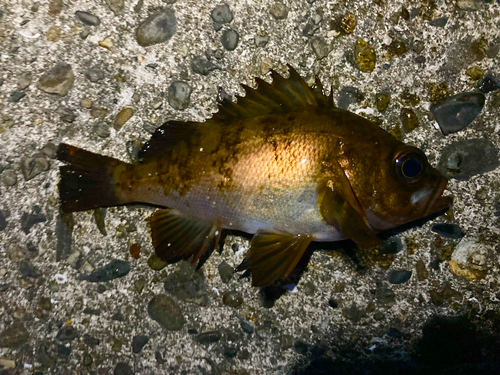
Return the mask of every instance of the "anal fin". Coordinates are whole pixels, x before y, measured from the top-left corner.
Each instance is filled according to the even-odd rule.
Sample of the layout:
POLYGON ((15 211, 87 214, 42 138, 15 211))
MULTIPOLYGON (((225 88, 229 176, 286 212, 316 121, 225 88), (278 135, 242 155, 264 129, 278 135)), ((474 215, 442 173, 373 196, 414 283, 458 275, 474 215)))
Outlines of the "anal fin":
POLYGON ((192 257, 192 264, 196 263, 207 250, 211 250, 218 246, 221 233, 221 229, 219 224, 206 221, 189 218, 183 215, 179 211, 172 209, 163 209, 155 212, 150 219, 150 224, 152 231, 152 241, 156 251, 156 255, 169 263, 174 263, 192 257))
POLYGON ((313 236, 300 234, 295 235, 285 231, 263 229, 258 231, 251 240, 250 248, 242 264, 237 267, 236 271, 241 271, 250 269, 252 274, 252 286, 263 287, 277 280, 286 278, 292 271, 302 257, 308 246, 313 240, 313 236))

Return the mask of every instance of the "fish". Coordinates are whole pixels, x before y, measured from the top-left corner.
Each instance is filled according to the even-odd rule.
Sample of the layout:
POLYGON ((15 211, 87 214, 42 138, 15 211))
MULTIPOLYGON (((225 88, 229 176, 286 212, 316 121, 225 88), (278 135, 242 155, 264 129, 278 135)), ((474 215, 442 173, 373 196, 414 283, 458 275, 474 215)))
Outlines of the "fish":
POLYGON ((424 153, 416 147, 404 144, 376 124, 358 115, 334 106, 333 89, 328 96, 318 77, 311 86, 288 64, 289 79, 271 70, 272 84, 255 77, 257 88, 242 85, 245 96, 236 95, 236 102, 226 98, 218 101, 218 112, 204 122, 186 121, 168 121, 159 127, 139 152, 139 163, 129 163, 107 156, 96 154, 65 143, 58 145, 57 158, 66 164, 60 167, 60 207, 63 212, 73 212, 141 202, 159 207, 149 218, 152 241, 157 256, 169 263, 190 259, 193 265, 220 245, 222 231, 241 231, 253 235, 249 249, 237 271, 250 270, 253 286, 264 287, 278 280, 286 280, 312 242, 333 242, 350 238, 360 249, 376 249, 381 243, 380 235, 386 231, 426 217, 444 212, 452 206, 453 197, 443 195, 448 180, 430 165, 424 153))

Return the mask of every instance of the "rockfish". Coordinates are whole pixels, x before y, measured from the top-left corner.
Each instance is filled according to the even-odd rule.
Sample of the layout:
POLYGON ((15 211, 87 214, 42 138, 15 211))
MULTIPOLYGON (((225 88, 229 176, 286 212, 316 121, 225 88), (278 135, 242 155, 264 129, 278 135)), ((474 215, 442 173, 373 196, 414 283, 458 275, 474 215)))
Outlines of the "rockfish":
POLYGON ((106 156, 96 154, 65 144, 59 145, 58 158, 68 164, 61 167, 60 195, 61 209, 65 212, 83 211, 101 207, 141 202, 163 207, 152 215, 150 222, 153 243, 157 256, 171 263, 190 258, 194 264, 206 252, 217 247, 223 230, 238 230, 253 234, 249 251, 239 269, 251 269, 253 286, 265 286, 290 274, 312 241, 332 241, 351 239, 361 248, 376 247, 380 241, 377 235, 381 232, 445 210, 451 206, 452 198, 442 196, 448 180, 431 166, 422 150, 403 143, 369 120, 334 106, 332 93, 327 97, 319 80, 310 88, 291 66, 288 80, 272 70, 272 85, 256 77, 257 89, 242 85, 246 95, 235 102, 225 99, 219 103, 219 111, 206 122, 187 122, 169 121, 158 128, 139 153, 140 163, 131 164, 106 156))

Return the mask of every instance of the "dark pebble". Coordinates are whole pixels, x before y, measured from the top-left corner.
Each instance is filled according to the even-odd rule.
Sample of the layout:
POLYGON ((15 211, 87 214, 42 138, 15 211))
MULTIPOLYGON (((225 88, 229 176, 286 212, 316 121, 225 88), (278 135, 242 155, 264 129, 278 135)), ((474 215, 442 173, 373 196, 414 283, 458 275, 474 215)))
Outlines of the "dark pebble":
POLYGON ((0 333, 0 347, 5 348, 16 349, 20 347, 28 341, 29 334, 22 322, 18 321, 14 321, 11 325, 7 327, 4 331, 0 333))
POLYGON ((445 99, 443 102, 431 106, 431 111, 443 134, 445 135, 462 130, 475 120, 481 111, 485 103, 485 98, 483 94, 477 93, 461 93, 445 99))
POLYGON ((88 307, 83 310, 84 315, 85 314, 94 315, 99 316, 101 314, 101 310, 100 309, 96 309, 88 308, 88 307))
POLYGON ((440 17, 430 22, 430 25, 433 26, 442 28, 446 25, 448 21, 448 17, 440 17))
POLYGON ((38 223, 44 222, 46 221, 46 217, 42 214, 30 213, 24 212, 21 217, 21 227, 24 233, 28 234, 33 226, 38 223))
POLYGON ((89 68, 85 73, 85 77, 90 81, 94 83, 98 82, 104 79, 105 76, 103 71, 97 68, 89 68))
POLYGON ((221 338, 222 334, 218 331, 210 331, 202 333, 194 337, 194 340, 201 344, 213 343, 218 342, 221 338))
POLYGON ((41 173, 46 171, 49 169, 50 165, 49 161, 42 155, 42 156, 23 158, 21 166, 21 170, 26 181, 27 181, 32 179, 41 173))
POLYGON ((217 32, 221 29, 223 24, 230 23, 233 19, 233 14, 227 4, 222 4, 217 6, 213 9, 211 13, 211 17, 213 21, 214 28, 217 32))
POLYGON ((396 339, 400 339, 404 336, 403 335, 398 329, 391 327, 390 327, 387 333, 388 336, 393 338, 396 339))
POLYGON ((70 346, 62 345, 58 345, 57 351, 59 358, 65 359, 66 358, 70 355, 72 350, 70 346))
POLYGON ((338 303, 334 298, 330 298, 328 301, 329 306, 333 308, 337 308, 338 307, 338 303))
POLYGON ((399 237, 393 236, 395 237, 391 237, 382 243, 379 248, 379 254, 383 255, 390 254, 396 254, 403 250, 403 245, 401 240, 399 237))
POLYGON ((143 47, 145 47, 166 42, 176 33, 177 23, 174 10, 166 8, 152 14, 137 27, 135 35, 137 42, 143 47))
POLYGON ((395 293, 389 288, 382 286, 381 286, 376 289, 376 295, 378 302, 379 303, 383 305, 389 305, 395 303, 395 293))
POLYGON ((360 103, 364 98, 364 94, 356 88, 347 86, 341 89, 338 97, 337 106, 342 109, 347 110, 350 104, 356 103, 360 103))
POLYGON ((26 96, 26 93, 17 91, 15 91, 10 94, 10 101, 13 102, 17 102, 21 100, 22 98, 26 96))
POLYGON ((492 76, 491 75, 487 75, 481 79, 478 83, 478 87, 480 91, 484 94, 497 90, 500 86, 500 85, 499 81, 492 76))
POLYGON ((235 308, 239 306, 243 303, 243 300, 240 294, 236 292, 232 291, 228 291, 223 294, 223 303, 227 306, 229 306, 235 308))
POLYGON ((235 30, 229 29, 224 31, 221 37, 221 42, 224 48, 228 51, 232 51, 237 47, 239 39, 239 35, 235 30))
POLYGON ((107 234, 105 226, 105 219, 107 211, 107 209, 105 208, 98 208, 94 210, 93 215, 96 225, 99 230, 103 236, 106 236, 107 234))
POLYGON ((87 25, 92 26, 98 26, 100 23, 100 18, 90 13, 82 11, 75 11, 75 16, 82 22, 87 25))
POLYGON ((162 355, 159 351, 155 351, 155 358, 156 362, 160 365, 164 364, 167 361, 163 359, 162 355))
POLYGON ((354 322, 359 322, 366 312, 364 309, 359 308, 355 302, 353 302, 350 307, 343 308, 342 310, 342 314, 348 319, 354 322))
POLYGON ((149 337, 147 336, 139 335, 133 337, 132 345, 132 349, 134 353, 139 353, 148 342, 149 341, 149 337))
POLYGON ((235 243, 234 242, 231 246, 231 248, 233 251, 235 253, 239 251, 239 245, 235 243))
POLYGON ((97 287, 97 292, 100 294, 104 293, 107 289, 106 288, 103 284, 99 284, 97 287))
POLYGON ((26 261, 22 261, 21 263, 20 261, 20 266, 19 270, 21 274, 25 277, 33 278, 37 278, 39 277, 39 273, 37 271, 30 263, 26 261))
POLYGON ((233 358, 237 356, 238 351, 236 347, 229 346, 224 348, 224 356, 227 358, 233 358))
POLYGON ((193 328, 192 329, 188 329, 188 334, 193 335, 198 334, 198 330, 193 328))
POLYGON ((179 299, 183 301, 197 304, 202 306, 206 306, 210 303, 207 292, 207 286, 205 283, 204 277, 202 272, 196 272, 189 262, 183 261, 179 263, 179 268, 174 272, 167 276, 165 284, 165 290, 179 299))
POLYGON ((388 281, 392 284, 400 284, 405 283, 411 278, 412 272, 413 271, 401 270, 392 270, 390 274, 389 273, 388 281))
POLYGON ((116 366, 113 373, 115 375, 134 375, 134 373, 130 366, 127 363, 123 362, 119 362, 116 366))
POLYGON ((111 133, 110 128, 111 127, 107 124, 102 122, 99 122, 94 125, 93 130, 96 135, 101 138, 105 138, 109 137, 111 133))
POLYGON ((72 70, 71 65, 63 63, 58 63, 54 68, 42 75, 38 82, 37 87, 41 90, 48 93, 55 94, 59 94, 60 96, 64 96, 70 91, 73 86, 74 80, 74 75, 72 70))
POLYGON ((491 171, 497 168, 500 164, 498 156, 498 149, 488 140, 484 138, 478 138, 454 142, 443 149, 437 168, 440 172, 448 178, 453 178, 462 181, 468 181, 472 176, 491 171))
POLYGON ((83 340, 85 344, 91 347, 95 347, 95 346, 99 345, 100 341, 100 340, 91 336, 87 334, 86 333, 83 337, 83 340))
POLYGON ((108 7, 115 15, 119 15, 123 11, 125 6, 124 1, 125 0, 105 0, 105 2, 108 7))
POLYGON ((0 231, 3 231, 7 226, 7 222, 6 217, 3 211, 0 211, 0 231))
POLYGON ((464 237, 465 233, 463 231, 458 225, 454 224, 437 224, 432 226, 431 230, 436 233, 443 237, 455 239, 459 239, 463 237, 464 237))
POLYGON ((171 331, 177 331, 183 328, 186 322, 182 311, 178 304, 171 298, 165 295, 157 295, 148 303, 148 313, 151 318, 159 323, 164 329, 171 331))
POLYGON ((203 56, 197 56, 192 59, 191 67, 195 73, 200 74, 205 76, 207 75, 212 71, 220 68, 211 62, 207 57, 203 56))
POLYGON ((108 264, 96 270, 88 275, 83 275, 78 279, 93 282, 102 282, 109 281, 114 279, 123 277, 129 273, 130 269, 130 263, 126 261, 118 260, 113 260, 108 264))
POLYGON ((118 313, 114 313, 111 317, 112 320, 118 321, 122 322, 125 321, 125 317, 124 316, 121 312, 116 312, 118 313))
POLYGON ((57 154, 57 146, 54 144, 50 142, 46 144, 41 150, 42 153, 49 158, 53 159, 56 158, 57 154))
POLYGON ((310 345, 302 341, 296 341, 294 345, 293 346, 295 351, 300 354, 304 355, 307 354, 308 350, 310 349, 310 345))
POLYGON ((232 279, 234 271, 233 267, 231 267, 225 260, 218 265, 218 269, 220 277, 223 283, 227 283, 232 279))
POLYGON ((190 101, 190 97, 192 89, 186 82, 180 81, 175 81, 170 84, 168 91, 168 99, 167 97, 168 102, 174 109, 179 110, 183 110, 189 107, 190 101))
POLYGON ((60 213, 56 219, 56 225, 55 230, 57 239, 56 252, 56 260, 59 261, 68 257, 71 253, 72 233, 74 224, 73 217, 72 213, 60 213))
POLYGON ((63 122, 70 123, 74 122, 77 116, 75 112, 70 108, 64 107, 59 107, 57 111, 60 117, 63 122))
POLYGON ((9 284, 0 284, 0 292, 2 292, 2 293, 7 291, 9 288, 9 284))
POLYGON ((79 337, 79 333, 76 328, 75 328, 71 326, 66 326, 61 328, 58 332, 56 336, 56 340, 61 341, 72 341, 76 338, 79 337))
POLYGON ((250 323, 244 320, 241 320, 240 323, 242 330, 250 335, 254 333, 254 328, 253 324, 250 323))

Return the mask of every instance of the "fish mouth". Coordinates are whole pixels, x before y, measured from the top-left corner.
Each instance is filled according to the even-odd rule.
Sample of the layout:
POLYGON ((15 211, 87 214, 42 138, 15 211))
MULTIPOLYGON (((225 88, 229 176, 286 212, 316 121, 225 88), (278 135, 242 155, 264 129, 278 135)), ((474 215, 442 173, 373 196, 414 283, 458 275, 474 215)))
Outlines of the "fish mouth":
POLYGON ((453 196, 442 196, 443 193, 448 183, 448 179, 441 175, 439 177, 441 181, 436 189, 433 194, 433 198, 430 201, 425 210, 424 215, 429 216, 438 212, 447 211, 451 206, 453 202, 453 196))

